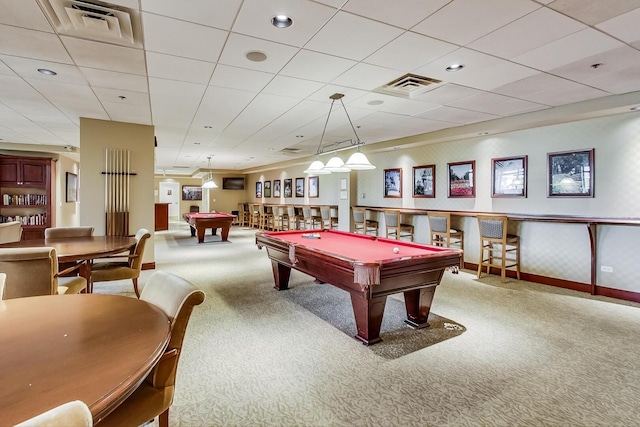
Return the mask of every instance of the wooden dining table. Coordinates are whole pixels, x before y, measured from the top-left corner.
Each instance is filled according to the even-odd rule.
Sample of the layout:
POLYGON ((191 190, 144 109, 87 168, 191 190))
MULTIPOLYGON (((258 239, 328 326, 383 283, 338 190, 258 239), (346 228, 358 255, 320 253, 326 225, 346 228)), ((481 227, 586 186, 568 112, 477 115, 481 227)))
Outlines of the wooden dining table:
POLYGON ((24 240, 10 243, 0 244, 0 248, 50 247, 55 248, 59 263, 82 262, 83 264, 79 270, 79 274, 87 280, 87 292, 92 294, 92 289, 90 277, 91 273, 91 265, 93 260, 128 251, 135 246, 137 242, 134 237, 126 236, 82 236, 80 237, 73 237, 42 239, 24 240))
POLYGON ((123 296, 95 294, 72 294, 29 297, 0 301, 0 379, 0 418, 2 425, 13 425, 69 401, 80 400, 88 404, 95 424, 110 413, 134 391, 161 357, 170 339, 170 320, 161 309, 145 301, 123 296))

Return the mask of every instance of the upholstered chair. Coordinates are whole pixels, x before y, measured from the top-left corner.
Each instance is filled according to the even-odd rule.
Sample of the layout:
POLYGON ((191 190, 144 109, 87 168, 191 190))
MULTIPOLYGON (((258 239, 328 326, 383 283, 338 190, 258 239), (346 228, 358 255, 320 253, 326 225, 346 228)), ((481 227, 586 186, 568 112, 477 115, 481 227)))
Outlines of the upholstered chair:
POLYGON ((205 294, 188 281, 182 278, 163 271, 156 271, 149 278, 142 291, 140 299, 156 305, 166 313, 171 323, 171 336, 169 344, 164 354, 148 376, 134 392, 120 406, 97 424, 102 427, 115 426, 135 426, 142 425, 159 415, 159 427, 168 427, 169 409, 173 400, 177 368, 182 349, 186 329, 194 306, 201 304, 205 299, 205 294))
MULTIPOLYGON (((464 246, 463 231, 451 227, 451 214, 448 212, 427 211, 430 230, 430 244, 432 245, 459 249, 464 251, 464 246)), ((462 257, 459 268, 463 268, 464 262, 464 257, 462 257)), ((458 268, 452 268, 452 272, 457 272, 458 268)))
POLYGON ((338 228, 338 220, 337 216, 332 216, 332 207, 324 205, 326 206, 320 206, 320 210, 322 222, 322 229, 331 229, 338 228))
POLYGON ((94 227, 88 226, 78 226, 74 227, 64 227, 46 228, 44 231, 44 235, 45 239, 47 239, 77 237, 93 236, 94 227))
POLYGON ((7 243, 16 242, 21 240, 22 232, 22 226, 21 222, 17 221, 11 221, 13 222, 0 223, 0 244, 7 243))
POLYGON ((89 289, 93 290, 93 283, 97 282, 123 280, 132 279, 135 294, 139 299, 140 293, 138 286, 138 280, 141 271, 145 246, 150 234, 147 229, 139 229, 135 236, 137 243, 131 250, 128 256, 116 255, 106 258, 106 262, 96 262, 92 264, 89 289), (108 261, 114 258, 118 260, 108 261))
POLYGON ((14 426, 15 427, 93 427, 93 419, 89 408, 84 402, 77 400, 62 404, 34 417, 24 421, 14 426))
POLYGON ((311 206, 302 206, 303 217, 302 221, 305 229, 313 229, 322 228, 322 220, 320 216, 313 214, 311 206))
POLYGON ((520 280, 520 238, 516 235, 507 233, 508 219, 506 215, 477 215, 478 224, 480 236, 480 257, 478 266, 477 277, 480 279, 483 267, 486 267, 487 274, 491 272, 491 267, 499 268, 501 273, 501 281, 504 283, 506 279, 506 269, 515 267, 516 271, 516 278, 520 280))
POLYGON ((378 220, 368 219, 367 214, 366 208, 358 207, 352 207, 352 211, 354 226, 354 232, 361 234, 368 234, 372 231, 376 237, 378 234, 378 220))
POLYGON ((5 287, 3 299, 8 299, 34 296, 78 293, 85 289, 87 285, 86 279, 80 276, 60 277, 72 270, 80 268, 80 263, 66 270, 58 271, 58 261, 55 249, 50 247, 29 247, 27 248, 6 248, 0 249, 0 271, 6 274, 5 287))
POLYGON ((409 239, 409 241, 413 241, 414 229, 414 225, 402 222, 402 215, 399 210, 389 209, 385 209, 383 213, 385 221, 386 237, 398 240, 409 239))

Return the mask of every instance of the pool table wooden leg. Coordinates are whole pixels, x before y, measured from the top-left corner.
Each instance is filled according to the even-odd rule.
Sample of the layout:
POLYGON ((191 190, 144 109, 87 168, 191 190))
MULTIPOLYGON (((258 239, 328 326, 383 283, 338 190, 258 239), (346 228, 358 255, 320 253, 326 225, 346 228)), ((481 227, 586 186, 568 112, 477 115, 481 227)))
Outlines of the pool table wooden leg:
POLYGON ((197 229, 197 234, 199 244, 204 242, 205 231, 206 229, 201 227, 197 229))
POLYGON ((190 225, 191 236, 194 237, 196 236, 196 231, 195 227, 191 226, 190 225))
POLYGON ((407 319, 405 323, 414 328, 422 328, 429 327, 428 317, 435 292, 436 285, 404 292, 405 305, 407 314, 407 319))
POLYGON ((371 345, 381 341, 380 332, 382 320, 386 303, 386 296, 373 297, 369 299, 363 298, 361 294, 350 292, 355 321, 356 321, 357 331, 355 338, 361 341, 366 345, 371 345))
POLYGON ((272 260, 272 267, 274 278, 275 285, 274 288, 278 290, 284 290, 288 289, 288 284, 290 276, 291 271, 291 267, 289 267, 276 261, 272 260))

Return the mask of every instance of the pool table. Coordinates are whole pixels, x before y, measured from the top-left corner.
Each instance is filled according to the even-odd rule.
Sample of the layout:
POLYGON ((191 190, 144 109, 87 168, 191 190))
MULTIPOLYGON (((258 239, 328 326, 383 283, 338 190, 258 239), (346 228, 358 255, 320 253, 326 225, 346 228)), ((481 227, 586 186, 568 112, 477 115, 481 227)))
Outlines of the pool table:
POLYGON ((263 232, 256 233, 256 243, 259 249, 265 247, 272 264, 276 290, 286 290, 292 268, 313 276, 320 282, 328 283, 349 292, 357 329, 356 338, 368 346, 381 341, 380 331, 387 295, 403 292, 407 316, 406 324, 416 328, 429 327, 427 320, 435 291, 447 267, 460 265, 462 250, 420 244, 334 230, 303 230, 299 231, 263 232), (400 251, 394 252, 395 247, 400 251))
POLYGON ((191 228, 191 235, 195 236, 197 231, 198 242, 203 244, 206 228, 212 228, 212 235, 216 235, 216 229, 221 227, 221 235, 222 241, 228 241, 228 235, 232 222, 235 220, 236 216, 231 214, 216 212, 198 213, 200 212, 191 212, 189 213, 184 213, 183 217, 190 226, 191 228))

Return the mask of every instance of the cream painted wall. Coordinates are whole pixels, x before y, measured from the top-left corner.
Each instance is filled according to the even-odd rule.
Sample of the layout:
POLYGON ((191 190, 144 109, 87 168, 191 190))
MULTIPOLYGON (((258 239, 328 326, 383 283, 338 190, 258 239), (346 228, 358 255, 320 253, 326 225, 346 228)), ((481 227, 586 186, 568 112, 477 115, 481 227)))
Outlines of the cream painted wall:
MULTIPOLYGON (((71 227, 80 225, 80 196, 77 202, 66 202, 66 173, 69 172, 79 175, 79 164, 74 160, 63 155, 60 155, 56 164, 56 184, 57 202, 55 207, 56 211, 55 217, 56 221, 55 227, 71 227)), ((79 196, 81 191, 81 182, 79 182, 79 196)))
POLYGON ((129 233, 134 234, 139 228, 147 228, 151 233, 151 239, 145 247, 144 263, 154 262, 154 240, 153 236, 154 224, 154 155, 154 127, 149 126, 118 122, 81 118, 80 123, 80 139, 81 143, 80 162, 81 166, 79 180, 81 186, 80 223, 84 226, 94 226, 96 235, 104 235, 106 231, 105 220, 105 176, 101 172, 105 171, 106 148, 131 150, 131 169, 138 174, 131 177, 130 186, 131 195, 130 202, 129 233))

